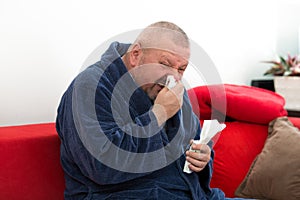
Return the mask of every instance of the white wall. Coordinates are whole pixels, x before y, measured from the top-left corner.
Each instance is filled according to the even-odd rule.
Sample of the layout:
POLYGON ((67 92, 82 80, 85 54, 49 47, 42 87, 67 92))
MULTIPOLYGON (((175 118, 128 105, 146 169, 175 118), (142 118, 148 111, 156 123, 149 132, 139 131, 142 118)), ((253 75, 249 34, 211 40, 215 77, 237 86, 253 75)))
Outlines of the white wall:
POLYGON ((300 16, 300 2, 296 0, 290 1, 292 0, 285 2, 283 1, 278 4, 278 14, 277 39, 276 47, 277 53, 281 55, 286 55, 288 52, 292 55, 297 55, 299 52, 299 38, 300 16))
MULTIPOLYGON (((89 0, 85 1, 73 0, 53 0, 49 1, 29 0, 0 0, 0 89, 1 93, 0 106, 0 126, 54 121, 60 97, 70 82, 79 71, 83 63, 93 50, 106 40, 118 34, 135 29, 140 29, 151 23, 161 20, 173 21, 184 29, 192 39, 204 49, 216 65, 224 83, 249 84, 252 77, 261 76, 267 67, 261 64, 260 61, 273 58, 276 52, 276 42, 278 35, 278 15, 277 10, 278 2, 269 0, 262 1, 256 0, 240 1, 236 0, 218 1, 199 1, 161 0, 141 1, 137 0, 123 1, 109 1, 89 0)), ((194 87, 201 83, 194 79, 191 83, 194 87)), ((192 75, 188 71, 187 76, 192 75)))

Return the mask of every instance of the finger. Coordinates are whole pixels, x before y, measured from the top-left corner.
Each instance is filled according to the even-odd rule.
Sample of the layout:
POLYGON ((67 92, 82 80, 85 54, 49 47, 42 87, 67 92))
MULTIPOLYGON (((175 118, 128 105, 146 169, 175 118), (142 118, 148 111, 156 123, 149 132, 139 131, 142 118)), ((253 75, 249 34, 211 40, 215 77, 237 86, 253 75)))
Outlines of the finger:
POLYGON ((191 158, 192 159, 198 160, 201 161, 208 162, 210 159, 210 154, 206 153, 204 153, 206 154, 197 152, 189 151, 187 154, 187 156, 191 158))
POLYGON ((202 167, 206 165, 207 163, 207 161, 195 159, 189 156, 186 158, 186 160, 195 166, 200 167, 202 167))
POLYGON ((171 90, 175 93, 177 94, 181 94, 182 93, 183 95, 184 89, 184 84, 183 86, 182 82, 178 81, 180 82, 177 82, 177 83, 174 87, 169 90, 171 90))
POLYGON ((200 161, 193 159, 189 157, 187 157, 187 161, 190 162, 189 167, 192 171, 201 171, 207 164, 207 162, 200 161))
POLYGON ((206 144, 192 144, 192 148, 193 150, 197 150, 201 152, 202 153, 207 153, 211 151, 210 147, 206 144))
POLYGON ((163 87, 160 91, 159 93, 163 93, 161 94, 166 93, 169 91, 167 87, 163 87))
POLYGON ((194 140, 192 138, 190 141, 190 145, 192 145, 194 140))
POLYGON ((190 170, 195 172, 199 172, 205 168, 203 167, 204 168, 197 167, 191 164, 188 165, 188 166, 190 170))
POLYGON ((177 83, 175 87, 170 89, 170 93, 171 92, 176 95, 176 96, 180 103, 181 102, 182 104, 182 101, 184 93, 184 87, 182 83, 180 82, 181 83, 177 83))

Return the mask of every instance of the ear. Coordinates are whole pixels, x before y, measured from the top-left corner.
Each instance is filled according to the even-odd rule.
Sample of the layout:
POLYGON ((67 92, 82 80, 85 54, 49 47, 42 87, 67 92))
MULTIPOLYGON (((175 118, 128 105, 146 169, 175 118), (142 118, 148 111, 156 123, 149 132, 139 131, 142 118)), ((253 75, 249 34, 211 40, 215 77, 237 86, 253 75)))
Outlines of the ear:
POLYGON ((142 50, 142 49, 139 43, 135 43, 130 50, 129 55, 129 62, 132 67, 138 66, 143 53, 142 50))

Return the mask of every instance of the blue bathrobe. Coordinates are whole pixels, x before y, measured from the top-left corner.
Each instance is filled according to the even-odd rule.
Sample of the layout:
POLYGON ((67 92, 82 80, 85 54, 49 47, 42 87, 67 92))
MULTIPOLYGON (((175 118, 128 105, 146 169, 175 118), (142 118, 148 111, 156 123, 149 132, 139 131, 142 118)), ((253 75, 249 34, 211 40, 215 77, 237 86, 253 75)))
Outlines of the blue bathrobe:
POLYGON ((198 118, 193 113, 187 94, 184 94, 184 103, 179 112, 159 128, 151 109, 153 103, 144 91, 137 87, 120 57, 125 54, 130 45, 114 42, 102 56, 100 61, 89 67, 82 72, 75 78, 62 97, 58 110, 56 122, 57 131, 61 140, 61 162, 65 175, 66 187, 64 195, 66 199, 161 199, 165 200, 172 199, 224 199, 224 193, 218 189, 211 189, 209 185, 212 173, 212 158, 202 172, 188 174, 183 172, 185 157, 184 153, 188 147, 189 139, 200 139, 200 127, 198 118), (160 156, 151 157, 150 154, 160 156), (149 132, 152 134, 146 137, 149 132))

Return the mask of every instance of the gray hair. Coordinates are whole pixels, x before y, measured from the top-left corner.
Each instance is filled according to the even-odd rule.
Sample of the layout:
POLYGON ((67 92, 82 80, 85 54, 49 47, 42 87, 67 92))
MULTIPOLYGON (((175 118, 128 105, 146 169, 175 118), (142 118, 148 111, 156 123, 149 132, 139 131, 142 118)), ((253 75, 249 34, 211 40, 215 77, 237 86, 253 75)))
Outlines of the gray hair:
POLYGON ((142 48, 151 48, 160 47, 160 43, 164 40, 168 40, 175 44, 175 45, 180 46, 184 48, 188 48, 190 47, 189 40, 187 35, 180 27, 173 23, 165 21, 159 21, 148 26, 143 30, 137 38, 135 42, 140 44, 142 48))

